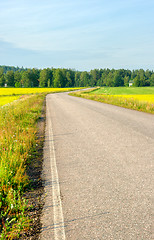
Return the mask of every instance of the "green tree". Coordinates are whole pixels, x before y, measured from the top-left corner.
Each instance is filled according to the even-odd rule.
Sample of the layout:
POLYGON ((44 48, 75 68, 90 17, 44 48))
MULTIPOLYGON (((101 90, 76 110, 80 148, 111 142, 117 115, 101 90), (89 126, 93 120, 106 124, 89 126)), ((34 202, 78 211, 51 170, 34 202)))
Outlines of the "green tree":
POLYGON ((105 80, 105 82, 106 86, 113 87, 114 85, 114 80, 113 73, 110 71, 105 80))
POLYGON ((63 84, 64 86, 63 82, 64 84, 64 79, 62 78, 64 78, 62 69, 59 69, 59 68, 54 71, 54 76, 52 77, 54 77, 53 81, 53 85, 55 88, 59 88, 64 87, 63 84))
POLYGON ((146 70, 145 73, 145 84, 146 86, 150 86, 150 81, 152 73, 150 70, 146 70))
POLYGON ((154 86, 154 72, 151 76, 150 81, 150 86, 154 86))
POLYGON ((39 85, 40 70, 33 68, 30 73, 30 76, 33 88, 34 87, 38 87, 39 85))
POLYGON ((85 87, 89 86, 89 73, 88 75, 87 71, 85 71, 81 73, 80 78, 80 87, 85 87))
POLYGON ((48 77, 48 73, 47 69, 43 69, 42 71, 41 69, 39 81, 39 86, 42 87, 47 87, 48 80, 49 78, 48 77))
POLYGON ((66 87, 72 87, 73 85, 70 71, 67 71, 66 74, 66 87))
POLYGON ((0 72, 0 87, 4 87, 5 82, 4 71, 1 67, 0 72))
POLYGON ((124 79, 124 86, 127 87, 129 86, 129 79, 130 81, 129 76, 125 76, 124 79))
POLYGON ((77 71, 75 73, 75 81, 74 85, 75 87, 79 87, 80 85, 80 78, 81 72, 77 71))
POLYGON ((5 79, 6 79, 7 86, 12 87, 14 87, 14 74, 13 70, 8 71, 5 75, 5 79))
POLYGON ((140 83, 139 87, 140 86, 141 87, 146 85, 145 76, 145 71, 142 69, 141 68, 138 72, 140 83))
POLYGON ((21 88, 22 86, 21 82, 16 82, 15 85, 16 88, 21 88))
POLYGON ((21 83, 21 73, 18 71, 17 70, 14 74, 14 77, 15 87, 21 87, 22 86, 21 83))
MULTIPOLYGON (((100 70, 101 74, 100 72, 101 76, 102 77, 98 80, 97 85, 98 86, 107 86, 107 83, 108 75, 110 72, 110 70, 108 69, 102 69, 100 70)), ((111 74, 112 76, 112 73, 111 74)))
POLYGON ((134 79, 134 85, 135 87, 139 87, 140 85, 140 78, 138 74, 134 79))
POLYGON ((117 87, 125 85, 124 84, 123 76, 122 75, 122 71, 120 70, 118 70, 114 72, 114 77, 113 81, 114 83, 114 87, 117 87))
POLYGON ((104 77, 102 72, 101 78, 97 80, 96 85, 99 86, 104 86, 105 85, 104 82, 104 77))
POLYGON ((95 70, 91 70, 90 73, 90 85, 94 87, 94 85, 95 87, 97 83, 100 78, 100 71, 97 69, 93 69, 95 70))
MULTIPOLYGON (((75 86, 75 70, 69 69, 67 72, 69 72, 69 75, 68 76, 66 75, 66 84, 67 84, 67 78, 68 78, 68 76, 69 76, 69 87, 74 87, 75 86)), ((68 74, 66 73, 66 74, 68 74)))
POLYGON ((52 70, 51 70, 48 68, 46 69, 41 70, 39 80, 39 86, 42 87, 51 87, 52 83, 52 70))
POLYGON ((21 81, 22 87, 27 87, 25 88, 32 87, 32 83, 30 77, 30 75, 28 71, 24 71, 22 72, 21 81))
POLYGON ((5 82, 5 78, 3 74, 0 78, 0 87, 4 87, 5 82))
POLYGON ((137 75, 138 71, 139 70, 132 70, 131 75, 131 79, 134 80, 137 75))

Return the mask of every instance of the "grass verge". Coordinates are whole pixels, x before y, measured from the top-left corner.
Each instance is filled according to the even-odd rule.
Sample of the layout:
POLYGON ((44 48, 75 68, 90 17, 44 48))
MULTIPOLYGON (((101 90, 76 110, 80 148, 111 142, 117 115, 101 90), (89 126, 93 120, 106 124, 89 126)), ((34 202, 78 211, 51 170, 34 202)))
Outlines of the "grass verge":
POLYGON ((24 197, 23 199, 23 195, 30 182, 27 174, 26 173, 26 169, 30 162, 34 160, 34 156, 31 154, 35 152, 38 144, 37 139, 37 122, 40 116, 45 95, 45 94, 36 95, 26 96, 18 101, 10 105, 4 107, 0 109, 0 239, 18 239, 23 231, 27 231, 30 227, 31 224, 29 219, 25 214, 27 210, 28 203, 24 197))
POLYGON ((70 95, 83 98, 101 102, 114 105, 131 109, 145 112, 149 113, 154 114, 154 99, 153 94, 145 95, 117 95, 101 94, 97 94, 102 90, 91 90, 93 91, 85 92, 78 92, 70 93, 70 95))

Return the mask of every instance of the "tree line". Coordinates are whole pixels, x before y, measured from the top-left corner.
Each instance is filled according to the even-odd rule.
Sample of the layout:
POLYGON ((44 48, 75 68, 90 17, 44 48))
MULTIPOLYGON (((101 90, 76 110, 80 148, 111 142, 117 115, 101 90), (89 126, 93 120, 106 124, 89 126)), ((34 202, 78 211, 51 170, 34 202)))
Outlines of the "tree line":
POLYGON ((41 69, 31 68, 33 69, 28 68, 24 68, 5 66, 0 66, 0 87, 49 87, 59 88, 59 87, 63 88, 68 87, 85 87, 92 86, 90 87, 101 86, 117 87, 122 86, 129 86, 129 82, 131 81, 133 82, 133 86, 137 87, 148 86, 154 86, 154 72, 150 70, 146 70, 141 69, 137 70, 129 70, 121 69, 117 70, 113 69, 96 69, 89 71, 77 71, 72 69, 58 68, 47 68, 41 69))

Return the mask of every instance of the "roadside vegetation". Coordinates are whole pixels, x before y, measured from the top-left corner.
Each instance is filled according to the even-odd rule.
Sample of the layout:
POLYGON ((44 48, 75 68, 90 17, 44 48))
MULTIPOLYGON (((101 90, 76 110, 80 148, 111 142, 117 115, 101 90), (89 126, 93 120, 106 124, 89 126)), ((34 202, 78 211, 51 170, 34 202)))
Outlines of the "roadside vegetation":
POLYGON ((88 91, 71 93, 69 94, 73 96, 82 97, 88 99, 106 103, 115 105, 131 109, 145 112, 154 114, 154 87, 140 88, 113 88, 107 88, 103 87, 105 88, 98 88, 94 90, 90 91, 88 91))
POLYGON ((68 91, 72 91, 80 88, 0 88, 0 106, 2 106, 9 103, 13 102, 13 101, 23 97, 25 95, 33 94, 44 93, 52 93, 68 91))
POLYGON ((40 117, 44 100, 47 93, 52 92, 58 92, 71 90, 73 89, 41 89, 41 92, 45 93, 30 94, 38 91, 35 89, 28 89, 29 95, 27 95, 27 89, 23 89, 22 94, 18 88, 16 93, 13 89, 8 89, 11 96, 4 96, 6 94, 2 91, 6 89, 0 89, 0 92, 3 96, 0 96, 1 105, 6 103, 6 105, 0 107, 0 239, 18 239, 24 231, 28 231, 32 226, 31 220, 26 213, 29 206, 28 202, 23 196, 30 186, 30 181, 27 172, 27 167, 30 165, 31 161, 35 161, 34 157, 39 143, 37 136, 37 123, 40 117), (8 102, 13 101, 10 105, 3 101, 4 98, 8 99, 8 102))
POLYGON ((0 109, 0 239, 14 239, 18 238, 21 231, 28 229, 30 223, 28 218, 24 215, 27 205, 26 201, 22 197, 24 192, 29 183, 28 178, 26 174, 26 165, 27 165, 31 155, 35 150, 37 142, 36 135, 36 124, 41 112, 42 106, 44 99, 44 95, 35 95, 31 96, 28 96, 15 103, 0 109))

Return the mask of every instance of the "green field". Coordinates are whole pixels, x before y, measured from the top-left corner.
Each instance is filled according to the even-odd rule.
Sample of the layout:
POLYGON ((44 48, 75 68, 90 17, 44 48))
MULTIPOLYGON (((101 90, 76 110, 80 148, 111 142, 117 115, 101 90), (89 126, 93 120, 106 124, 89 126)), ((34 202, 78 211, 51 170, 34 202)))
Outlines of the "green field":
POLYGON ((91 92, 93 94, 101 94, 118 95, 143 95, 154 94, 154 87, 103 87, 98 89, 97 89, 91 92))

